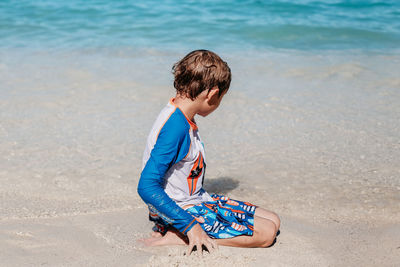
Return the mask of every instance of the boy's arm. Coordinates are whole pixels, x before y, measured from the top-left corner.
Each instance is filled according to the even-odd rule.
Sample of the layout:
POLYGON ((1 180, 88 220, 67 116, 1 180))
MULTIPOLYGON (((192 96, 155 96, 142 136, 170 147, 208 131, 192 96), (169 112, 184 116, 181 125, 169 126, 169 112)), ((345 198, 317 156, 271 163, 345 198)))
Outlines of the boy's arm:
POLYGON ((163 186, 165 174, 171 166, 184 158, 188 152, 190 147, 190 142, 189 129, 177 124, 175 120, 168 120, 165 124, 160 132, 155 145, 151 152, 150 156, 141 174, 138 189, 139 194, 146 204, 155 208, 162 218, 173 225, 174 227, 185 235, 197 222, 191 215, 176 204, 165 192, 163 186))

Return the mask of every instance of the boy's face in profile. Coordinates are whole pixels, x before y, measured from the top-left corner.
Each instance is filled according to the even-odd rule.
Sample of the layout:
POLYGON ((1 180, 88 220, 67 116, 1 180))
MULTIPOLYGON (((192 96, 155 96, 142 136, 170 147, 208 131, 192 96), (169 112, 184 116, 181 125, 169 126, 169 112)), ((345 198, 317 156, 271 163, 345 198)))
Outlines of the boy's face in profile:
POLYGON ((203 101, 200 109, 197 114, 198 114, 204 117, 208 115, 218 108, 223 98, 227 91, 227 89, 220 97, 219 95, 219 91, 218 87, 214 87, 208 91, 206 90, 202 92, 199 96, 203 101))

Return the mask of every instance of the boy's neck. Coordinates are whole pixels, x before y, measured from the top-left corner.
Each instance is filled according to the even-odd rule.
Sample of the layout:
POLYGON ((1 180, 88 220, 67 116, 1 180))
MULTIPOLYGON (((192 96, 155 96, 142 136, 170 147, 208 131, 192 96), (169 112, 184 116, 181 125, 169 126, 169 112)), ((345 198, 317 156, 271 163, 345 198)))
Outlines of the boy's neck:
POLYGON ((173 97, 173 102, 176 106, 180 108, 181 110, 186 116, 189 119, 193 122, 194 122, 194 117, 197 113, 198 109, 198 105, 196 100, 191 100, 190 98, 179 95, 175 95, 177 96, 174 99, 173 97))

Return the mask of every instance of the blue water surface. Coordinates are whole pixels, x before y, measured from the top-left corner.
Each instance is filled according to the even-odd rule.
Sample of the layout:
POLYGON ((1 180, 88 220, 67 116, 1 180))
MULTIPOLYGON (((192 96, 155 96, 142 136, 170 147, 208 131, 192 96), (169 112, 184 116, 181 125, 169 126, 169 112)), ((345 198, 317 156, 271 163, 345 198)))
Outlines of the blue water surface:
POLYGON ((306 0, 290 1, 267 0, 197 1, 184 1, 172 0, 162 1, 148 0, 144 1, 106 0, 87 1, 83 0, 0 0, 0 47, 54 48, 58 49, 110 47, 131 47, 163 49, 178 49, 196 47, 227 49, 282 48, 308 50, 317 49, 332 49, 393 50, 400 48, 400 1, 383 0, 379 1, 310 1, 306 0))

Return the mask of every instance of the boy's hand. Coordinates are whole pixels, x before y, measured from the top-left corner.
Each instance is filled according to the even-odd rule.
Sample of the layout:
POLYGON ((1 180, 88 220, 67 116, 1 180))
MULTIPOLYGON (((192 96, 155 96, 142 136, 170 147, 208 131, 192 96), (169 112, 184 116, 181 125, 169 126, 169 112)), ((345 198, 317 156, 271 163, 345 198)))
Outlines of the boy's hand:
POLYGON ((186 255, 190 255, 195 245, 197 249, 197 250, 202 252, 203 254, 202 247, 204 245, 210 253, 215 249, 219 249, 217 243, 206 234, 199 224, 196 224, 187 234, 187 236, 189 240, 189 247, 186 255))

